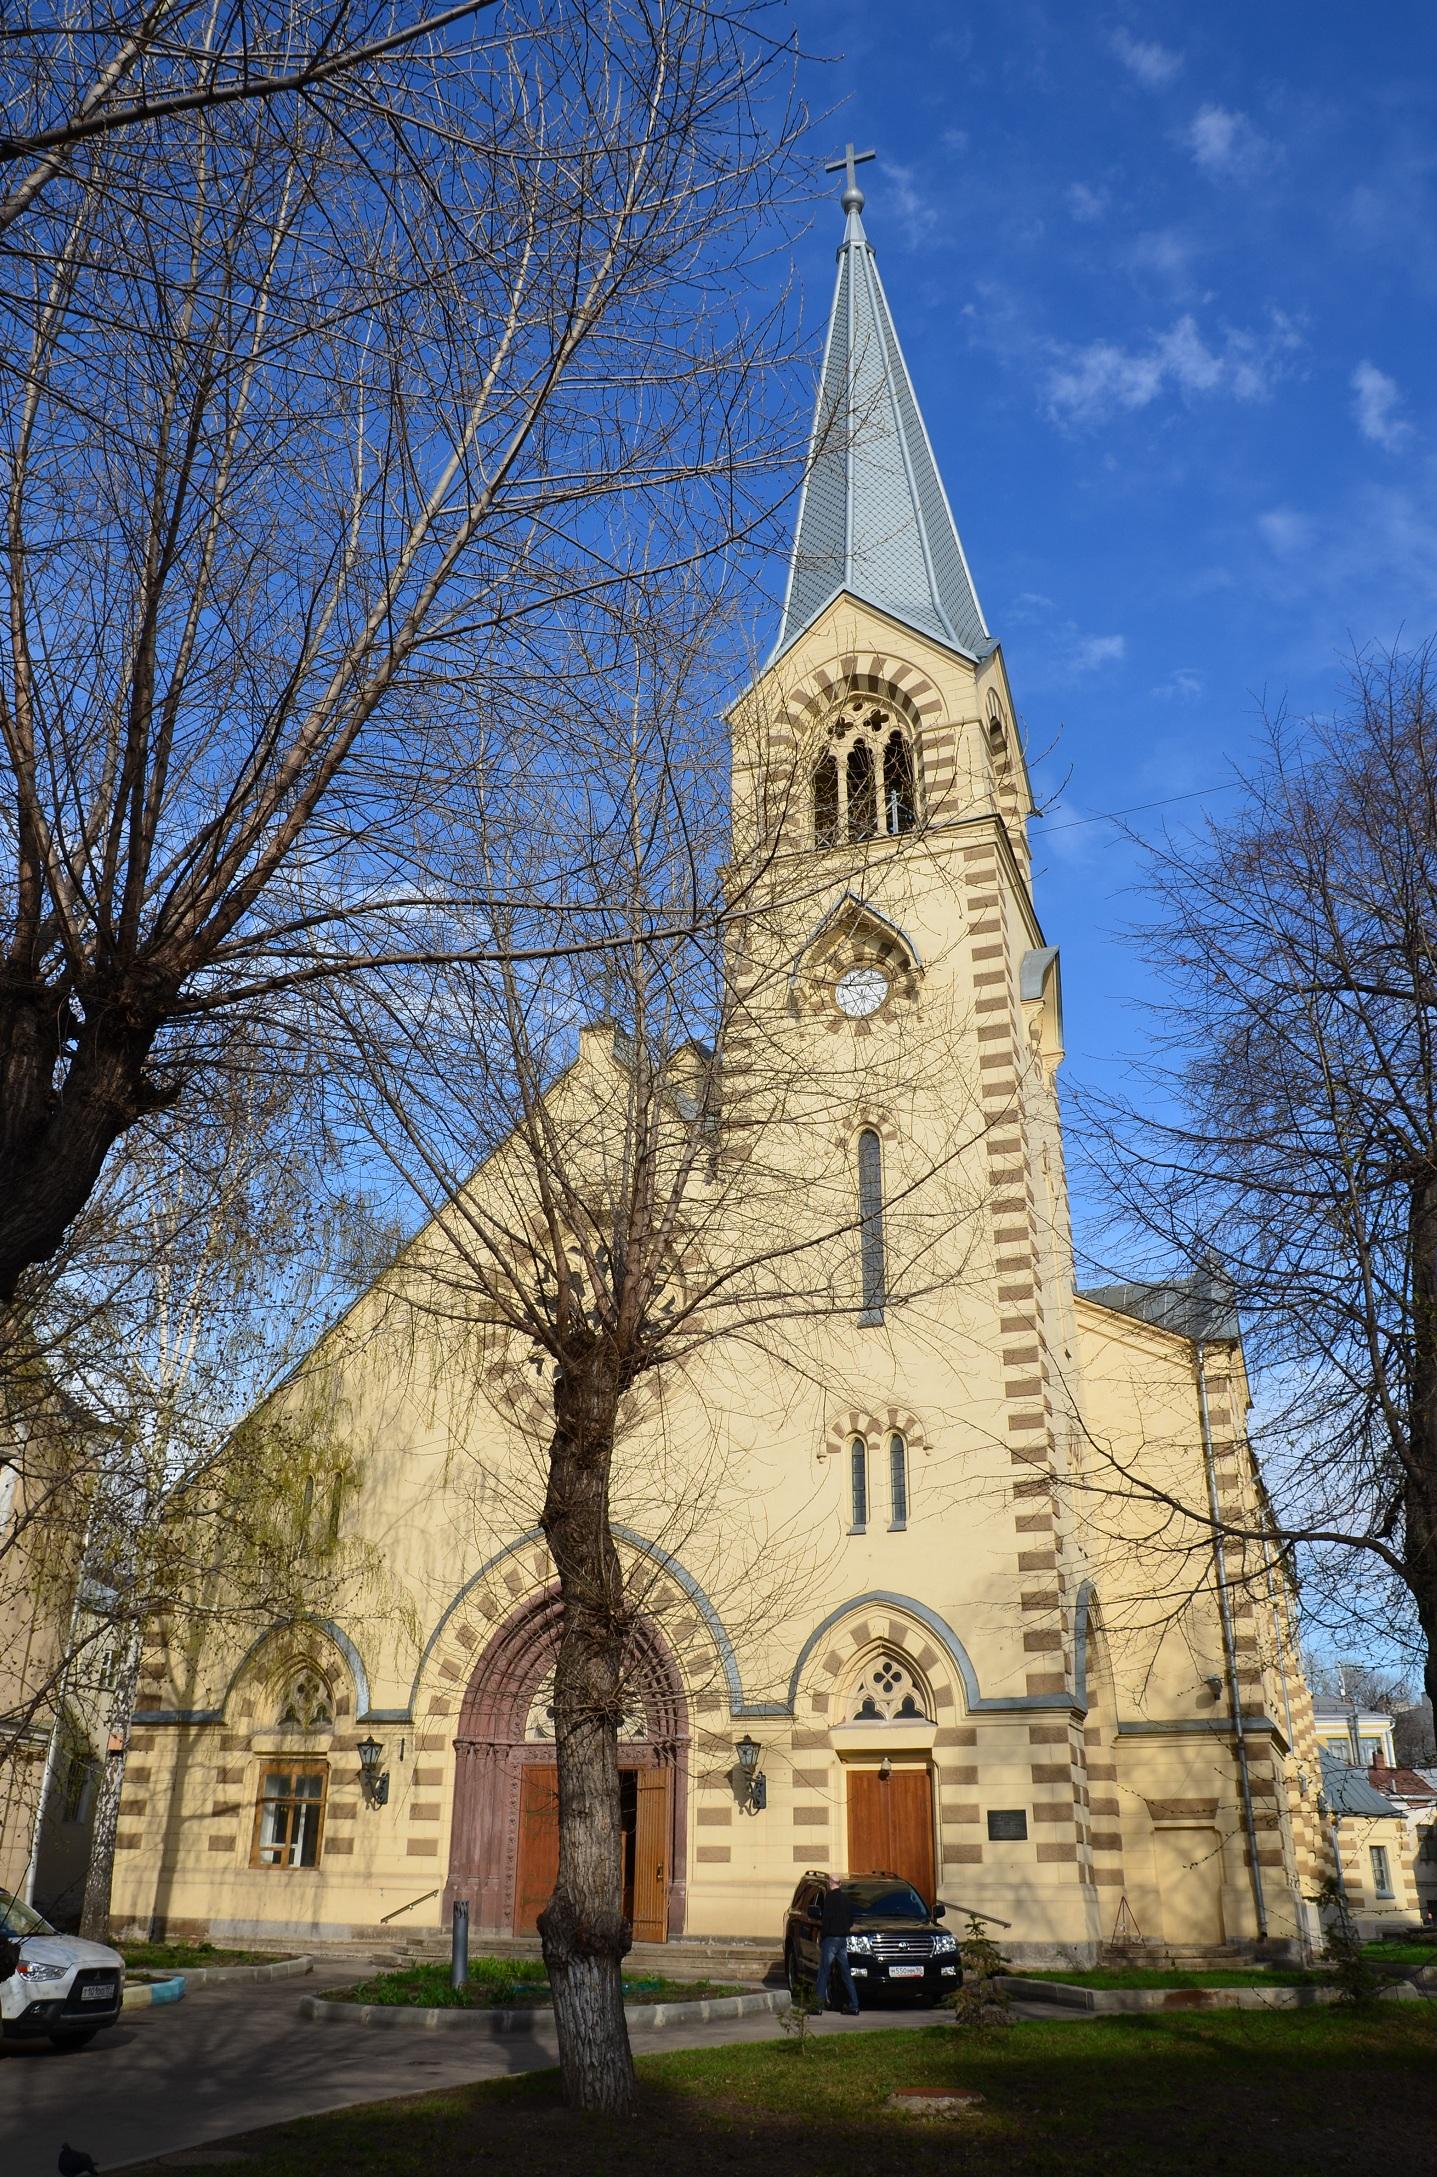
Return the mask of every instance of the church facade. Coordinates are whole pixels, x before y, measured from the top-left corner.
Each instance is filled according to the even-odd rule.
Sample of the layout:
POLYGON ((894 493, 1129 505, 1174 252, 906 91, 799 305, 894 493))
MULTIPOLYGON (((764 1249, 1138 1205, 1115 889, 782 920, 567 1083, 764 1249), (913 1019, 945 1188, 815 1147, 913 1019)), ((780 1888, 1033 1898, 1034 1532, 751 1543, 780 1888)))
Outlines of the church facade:
MULTIPOLYGON (((627 1899, 638 1939, 779 1935, 786 1903, 805 1869, 881 1869, 1002 1922, 1013 1959, 1091 1961, 1110 1942, 1181 1946, 1309 1942, 1326 1848, 1313 1717, 1292 1631, 1293 1596, 1252 1546, 1215 1545, 1195 1506, 1260 1532, 1265 1498, 1245 1432, 1246 1387, 1236 1321, 1208 1282, 1075 1290, 1056 1083, 1063 1047, 1059 958, 1036 917, 1025 828, 1031 805, 1003 654, 987 625, 902 357, 851 171, 814 439, 776 651, 733 714, 735 855, 765 840, 792 878, 772 939, 784 1032, 814 1089, 785 1123, 813 1128, 793 1167, 855 1188, 862 1212, 849 1282, 824 1321, 795 1328, 789 1353, 713 1350, 672 1395, 665 1442, 722 1446, 729 1515, 657 1527, 632 1481, 617 1514, 624 1558, 647 1598, 622 1741, 627 1899), (900 1260, 918 1266, 912 1305, 893 1305, 900 1260)), ((113 1897, 116 1929, 293 1942, 441 1928, 462 1897, 478 1934, 531 1932, 554 1877, 556 1838, 550 1683, 559 1606, 532 1499, 532 1445, 518 1417, 486 1417, 482 1493, 453 1459, 457 1425, 441 1370, 388 1369, 380 1311, 335 1364, 367 1436, 362 1485, 343 1513, 383 1556, 388 1606, 288 1627, 243 1652, 170 1653, 156 1628, 130 1748, 113 1897)), ((600 1084, 621 1058, 602 1029, 585 1032, 575 1078, 600 1084)))

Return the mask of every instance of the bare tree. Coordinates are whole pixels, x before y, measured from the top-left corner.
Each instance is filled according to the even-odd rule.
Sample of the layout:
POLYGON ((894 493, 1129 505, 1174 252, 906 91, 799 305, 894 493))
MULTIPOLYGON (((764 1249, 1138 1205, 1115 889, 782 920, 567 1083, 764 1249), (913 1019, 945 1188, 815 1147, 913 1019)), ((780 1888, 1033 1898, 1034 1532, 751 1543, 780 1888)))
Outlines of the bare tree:
POLYGON ((311 100, 335 86, 353 103, 374 93, 375 69, 409 47, 443 38, 497 1, 465 0, 439 7, 400 6, 390 0, 230 0, 218 9, 207 0, 141 0, 138 5, 97 7, 80 0, 59 10, 16 6, 0 29, 0 79, 6 123, 0 138, 0 173, 12 170, 0 196, 0 234, 23 219, 45 190, 76 169, 77 157, 93 140, 230 104, 300 96, 311 100))
POLYGON ((11 1383, 10 1414, 24 1417, 3 1448, 18 1513, 0 1532, 0 1592, 29 1591, 28 1613, 51 1628, 41 1668, 32 1669, 0 1732, 0 1768, 12 1766, 27 1737, 80 1718, 99 1773, 81 1932, 103 1939, 131 1717, 137 1702, 145 1644, 162 1624, 170 1641, 202 1640, 220 1621, 247 1636, 331 1605, 334 1593, 357 1582, 360 1552, 338 1542, 339 1503, 352 1478, 353 1449, 323 1408, 323 1383, 311 1375, 301 1412, 247 1418, 301 1356, 351 1288, 354 1217, 345 1199, 329 1200, 323 1147, 302 1121, 302 1085, 241 1069, 233 1052, 224 1095, 209 1098, 200 1123, 134 1131, 90 1207, 90 1254, 69 1273, 87 1286, 85 1336, 65 1311, 54 1361, 66 1371, 64 1393, 39 1355, 45 1312, 35 1315, 31 1376, 11 1383), (107 1207, 110 1279, 94 1230, 107 1207))
POLYGON ((0 1033, 0 1299, 55 1251, 125 1131, 212 1080, 236 1016, 277 1041, 303 1039, 308 985, 382 956, 421 955, 475 886, 447 850, 440 759, 467 775, 505 733, 503 702, 479 725, 458 691, 521 667, 535 628, 624 580, 622 507, 641 498, 648 560, 718 548, 755 515, 772 482, 761 394, 775 321, 743 310, 735 273, 792 130, 783 55, 765 37, 754 0, 544 0, 508 10, 487 38, 407 37, 300 95, 221 99, 272 46, 283 64, 420 19, 404 11, 287 7, 139 11, 139 85, 195 79, 217 95, 101 129, 102 96, 83 146, 45 144, 57 70, 73 70, 72 26, 20 25, 8 53, 14 137, 64 161, 30 199, 0 310, 0 405, 7 476, 1 545, 0 738, 7 772, 0 1033), (455 714, 475 722, 468 746, 455 744, 455 714))
MULTIPOLYGON (((1348 701, 1328 718, 1271 722, 1267 750, 1234 812, 1154 854, 1151 883, 1158 911, 1142 939, 1166 975, 1167 1058, 1144 1077, 1146 1106, 1089 1106, 1088 1117, 1126 1241, 1157 1242, 1160 1268, 1220 1261, 1220 1281, 1240 1311, 1259 1386, 1257 1436, 1274 1518, 1220 1518, 1219 1527, 1305 1559, 1307 1593, 1340 1637, 1365 1615, 1390 1645, 1414 1616, 1429 1696, 1437 1685, 1437 714, 1433 702, 1434 651, 1358 659, 1348 701)), ((1173 1506, 1212 1532, 1207 1506, 1173 1506)))
MULTIPOLYGON (((620 1976, 632 1933, 622 1910, 618 1741, 649 1584, 625 1566, 614 1535, 615 1504, 671 1543, 723 1527, 722 1551, 742 1558, 744 1511, 725 1452, 723 1370, 768 1371, 783 1390, 820 1380, 835 1322, 921 1304, 963 1274, 982 1189, 978 1096, 952 1079, 953 1025, 936 995, 925 1015, 897 1003, 883 1032, 815 1060, 815 1013, 831 1003, 833 956, 806 943, 836 880, 825 857, 796 853, 792 778, 773 774, 729 829, 726 746, 711 726, 713 611, 705 598, 658 585, 570 640, 582 653, 513 698, 525 718, 552 706, 525 744, 545 754, 506 775, 488 770, 464 827, 491 898, 510 901, 491 960, 391 972, 329 998, 372 1083, 364 1115, 428 1217, 383 1284, 384 1307, 428 1337, 448 1385, 467 1372, 513 1415, 534 1389, 530 1431, 539 1515, 563 1599, 553 1696, 560 1813, 557 1887, 538 1920, 554 1995, 566 2092, 580 2107, 626 2112, 635 2099, 620 1976), (870 1098, 923 1096, 942 1114, 882 1203, 862 1200, 853 1161, 852 1113, 870 1098), (539 956, 529 932, 551 916, 602 946, 539 956), (701 1445, 668 1443, 663 1427, 670 1406, 696 1416, 701 1445)), ((791 1538, 762 1533, 750 1558, 776 1595, 799 1578, 791 1538)), ((510 1520, 524 1497, 523 1460, 510 1451, 501 1478, 510 1520)), ((763 720, 749 717, 739 776, 770 752, 763 720)), ((862 886, 860 842, 842 880, 862 886)))

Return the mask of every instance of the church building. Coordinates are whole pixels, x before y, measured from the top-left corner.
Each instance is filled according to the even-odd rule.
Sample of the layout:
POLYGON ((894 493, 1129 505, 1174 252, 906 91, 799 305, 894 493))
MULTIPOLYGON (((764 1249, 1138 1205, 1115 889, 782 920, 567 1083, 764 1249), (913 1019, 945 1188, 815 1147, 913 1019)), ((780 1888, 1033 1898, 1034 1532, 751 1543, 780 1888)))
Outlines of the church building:
MULTIPOLYGON (((667 1396, 667 1441, 720 1445, 732 1520, 656 1523, 632 1474, 615 1509, 621 1548, 652 1603, 622 1737, 627 1901, 638 1940, 763 1937, 777 1949, 794 1884, 810 1868, 901 1873, 929 1897, 995 1917, 1014 1961, 1092 1962, 1105 1946, 1307 1945, 1326 1851, 1318 1751, 1285 1577, 1253 1544, 1215 1543, 1205 1512, 1261 1533, 1266 1497, 1245 1432, 1247 1395, 1238 1325, 1214 1279, 1075 1289, 1058 1096, 1063 1037, 1059 952, 1037 917, 1027 836, 1031 802, 1004 653, 990 630, 903 359, 851 162, 814 432, 776 646, 731 716, 735 858, 767 839, 791 881, 767 990, 815 1085, 814 1172, 850 1176, 861 1209, 849 1290, 792 1337, 804 1360, 717 1350, 667 1396), (917 1167, 955 1173, 920 1303, 894 1305, 899 1262, 920 1259, 917 1167), (754 1534, 800 1549, 791 1575, 764 1584, 754 1534)), ((559 1602, 533 1503, 533 1445, 522 1416, 483 1415, 482 1492, 460 1459, 443 1372, 390 1369, 378 1310, 334 1363, 365 1438, 361 1480, 342 1515, 383 1557, 386 1602, 179 1656, 154 1632, 130 1750, 113 1892, 116 1931, 295 1943, 441 1931, 466 1899, 476 1937, 532 1932, 557 1866, 550 1686, 559 1602)), ((611 1031, 584 1034, 578 1074, 619 1065, 611 1031)))

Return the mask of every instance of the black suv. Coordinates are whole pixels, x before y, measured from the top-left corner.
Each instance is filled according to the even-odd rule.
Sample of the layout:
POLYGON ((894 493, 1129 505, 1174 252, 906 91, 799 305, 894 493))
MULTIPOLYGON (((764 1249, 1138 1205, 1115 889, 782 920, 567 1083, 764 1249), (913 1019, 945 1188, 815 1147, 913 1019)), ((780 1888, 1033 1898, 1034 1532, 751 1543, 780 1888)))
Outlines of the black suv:
MULTIPOLYGON (((903 1876, 875 1873, 843 1877, 839 1885, 853 1901, 854 1925, 848 1939, 849 1960, 860 2002, 878 1993, 907 1994, 936 2004, 963 1979, 956 1938, 937 1924, 946 1910, 940 1901, 931 1911, 918 1891, 903 1876)), ((790 1991, 796 1994, 801 1984, 816 1986, 819 1967, 820 1926, 810 1910, 825 1889, 827 1877, 820 1871, 808 1871, 800 1879, 784 1921, 784 1966, 790 1991)))

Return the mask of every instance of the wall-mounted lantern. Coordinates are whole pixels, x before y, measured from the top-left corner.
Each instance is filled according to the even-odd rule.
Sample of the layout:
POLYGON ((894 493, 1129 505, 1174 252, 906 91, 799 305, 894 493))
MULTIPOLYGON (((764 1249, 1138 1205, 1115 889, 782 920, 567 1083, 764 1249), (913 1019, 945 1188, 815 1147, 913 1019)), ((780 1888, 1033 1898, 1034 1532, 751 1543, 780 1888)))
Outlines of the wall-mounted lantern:
POLYGON ((766 1807, 766 1780, 759 1767, 762 1747, 746 1732, 735 1746, 738 1762, 736 1789, 740 1811, 755 1815, 766 1807))
POLYGON ((880 1781, 887 1782, 892 1776, 892 1763, 890 1758, 885 1754, 879 1766, 878 1773, 880 1781))
POLYGON ((381 1772, 380 1765, 385 1748, 370 1735, 358 1744, 357 1751, 360 1762, 360 1781, 362 1794, 365 1804, 372 1808, 383 1807, 388 1801, 390 1779, 388 1770, 381 1772))

